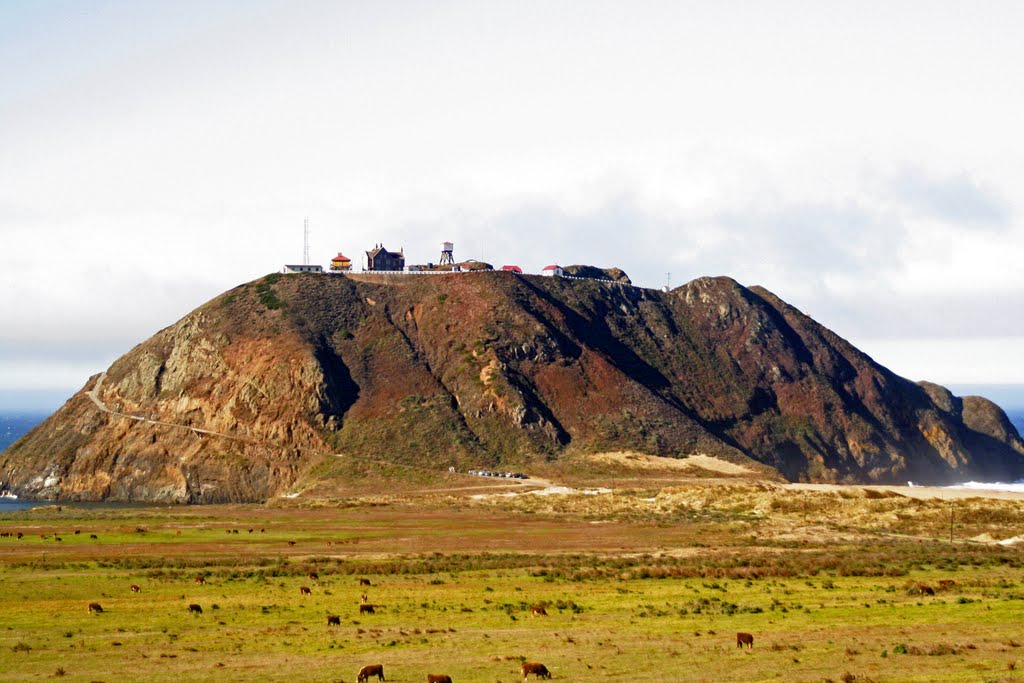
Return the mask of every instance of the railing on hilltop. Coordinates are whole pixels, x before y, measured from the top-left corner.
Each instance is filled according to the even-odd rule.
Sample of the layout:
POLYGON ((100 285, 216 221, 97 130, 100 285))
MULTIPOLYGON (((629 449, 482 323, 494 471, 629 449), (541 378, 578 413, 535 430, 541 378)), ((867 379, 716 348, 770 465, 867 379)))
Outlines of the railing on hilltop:
MULTIPOLYGON (((513 275, 537 275, 529 273, 515 273, 510 271, 490 270, 447 270, 443 271, 435 270, 418 270, 414 271, 394 270, 348 271, 323 271, 323 274, 332 275, 387 276, 448 275, 460 275, 476 273, 490 273, 509 272, 513 275)), ((624 282, 608 279, 583 277, 562 274, 564 275, 542 277, 554 277, 571 280, 592 281, 612 285, 642 289, 652 289, 640 287, 631 283, 624 282)))

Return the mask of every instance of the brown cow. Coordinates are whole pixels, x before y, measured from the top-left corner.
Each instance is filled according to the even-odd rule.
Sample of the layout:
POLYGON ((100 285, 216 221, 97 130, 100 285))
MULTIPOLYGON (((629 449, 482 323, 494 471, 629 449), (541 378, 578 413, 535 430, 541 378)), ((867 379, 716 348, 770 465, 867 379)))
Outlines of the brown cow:
POLYGON ((551 675, 545 665, 537 662, 523 662, 521 668, 523 679, 526 680, 529 674, 533 674, 538 678, 551 679, 551 675))
POLYGON ((736 633, 737 646, 742 649, 746 645, 748 649, 752 649, 753 645, 753 638, 752 634, 740 632, 736 633))
POLYGON ((195 584, 205 585, 206 583, 205 577, 201 575, 197 575, 194 580, 195 584))
POLYGON ((328 626, 335 625, 340 626, 340 616, 332 615, 327 615, 327 622, 328 626))
POLYGON ((427 674, 427 683, 452 683, 452 680, 450 676, 445 674, 427 674))
POLYGON ((17 535, 16 535, 19 540, 23 538, 23 534, 22 532, 18 532, 17 535))
POLYGON ((365 578, 360 578, 358 582, 360 586, 370 586, 371 584, 370 580, 365 578))
POLYGON ((90 536, 89 538, 93 540, 98 540, 98 536, 95 534, 90 534, 90 536))
POLYGON ((133 584, 130 587, 131 592, 135 593, 139 593, 142 591, 141 590, 140 586, 133 584))
POLYGON ((373 664, 364 666, 360 669, 357 675, 357 679, 358 683, 364 683, 370 676, 377 676, 380 681, 385 681, 385 678, 382 664, 373 664))
POLYGON ((102 607, 99 603, 90 603, 88 606, 88 613, 92 614, 95 613, 101 613, 104 611, 102 607))
POLYGON ((360 604, 359 609, 359 614, 374 614, 375 610, 374 605, 370 604, 360 604))
POLYGON ((308 575, 309 580, 318 581, 319 579, 318 573, 314 572, 310 572, 308 575))
POLYGON ((368 601, 368 597, 365 593, 361 595, 360 600, 361 603, 367 603, 368 601))
POLYGON ((530 607, 531 616, 548 616, 545 607, 541 605, 535 605, 530 607))
POLYGON ((288 545, 291 546, 295 546, 296 544, 296 542, 294 541, 288 541, 288 545))
POLYGON ((311 591, 309 587, 303 586, 301 587, 300 588, 300 594, 303 595, 311 595, 311 591))
POLYGON ((196 604, 189 604, 188 609, 189 613, 194 614, 198 614, 202 615, 203 611, 200 605, 196 604))

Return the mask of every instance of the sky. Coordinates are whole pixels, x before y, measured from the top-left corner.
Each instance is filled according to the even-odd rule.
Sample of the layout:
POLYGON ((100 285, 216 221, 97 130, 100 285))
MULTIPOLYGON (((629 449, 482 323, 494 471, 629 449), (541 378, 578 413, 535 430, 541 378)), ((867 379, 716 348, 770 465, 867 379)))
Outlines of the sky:
POLYGON ((354 258, 377 243, 406 252, 408 262, 437 261, 441 240, 454 240, 456 258, 520 265, 533 273, 549 263, 619 266, 644 287, 676 286, 703 275, 723 275, 776 292, 902 376, 964 387, 999 385, 1003 403, 1024 403, 1024 137, 1019 133, 1024 114, 1024 4, 1013 2, 582 1, 320 2, 254 0, 206 2, 7 0, 0 2, 0 404, 58 403, 122 353, 226 289, 302 260, 303 219, 309 217, 312 261, 326 265, 339 250, 354 258))

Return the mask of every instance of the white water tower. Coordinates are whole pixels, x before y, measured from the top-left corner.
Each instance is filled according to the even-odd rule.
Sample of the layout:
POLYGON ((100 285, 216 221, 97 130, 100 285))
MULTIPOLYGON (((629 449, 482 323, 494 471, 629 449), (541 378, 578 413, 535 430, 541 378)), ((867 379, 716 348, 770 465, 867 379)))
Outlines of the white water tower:
POLYGON ((453 253, 454 243, 447 241, 442 243, 442 247, 439 265, 454 265, 453 253))

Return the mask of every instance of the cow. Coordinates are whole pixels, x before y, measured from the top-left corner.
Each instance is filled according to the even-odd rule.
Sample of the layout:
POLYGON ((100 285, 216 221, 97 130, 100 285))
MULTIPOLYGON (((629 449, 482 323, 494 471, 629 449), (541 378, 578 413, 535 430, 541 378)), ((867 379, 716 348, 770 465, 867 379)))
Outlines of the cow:
POLYGON ((23 534, 22 532, 18 532, 16 536, 18 540, 21 540, 23 538, 23 534))
POLYGON ((369 579, 365 578, 360 578, 358 581, 358 585, 363 586, 371 586, 371 583, 369 579))
POLYGON ((251 528, 249 528, 248 531, 249 534, 252 534, 254 530, 251 528))
POLYGON ((934 589, 930 586, 922 583, 912 585, 907 594, 916 595, 934 595, 935 593, 934 589))
POLYGON ((90 534, 90 539, 93 540, 98 540, 98 536, 95 534, 90 534))
POLYGON ((948 579, 942 579, 938 581, 938 586, 939 590, 949 590, 955 587, 956 583, 954 580, 948 579))
POLYGON ((311 572, 307 575, 310 580, 316 581, 320 580, 317 572, 311 572))
POLYGON ((194 580, 195 583, 201 585, 205 585, 206 583, 205 577, 201 575, 197 575, 194 580))
POLYGON ((288 545, 291 546, 295 546, 296 544, 296 542, 294 541, 288 541, 288 545))
POLYGON ((102 607, 99 603, 90 603, 88 606, 88 614, 98 613, 102 613, 104 611, 102 607))
POLYGON ((135 593, 139 593, 142 591, 141 590, 140 586, 133 584, 130 587, 131 592, 135 593))
POLYGON ((75 530, 74 533, 74 535, 78 535, 82 532, 79 530, 75 530))
POLYGON ((535 605, 530 607, 530 612, 532 617, 541 616, 548 616, 545 607, 542 605, 535 605))
POLYGON ((357 679, 358 683, 363 683, 368 680, 371 676, 377 676, 379 681, 385 681, 385 678, 382 664, 373 664, 364 666, 360 669, 357 675, 357 679))
POLYGON ((753 638, 752 634, 740 632, 736 634, 737 647, 742 649, 745 645, 751 650, 753 646, 753 638))
POLYGON ((523 679, 525 682, 529 674, 533 674, 538 678, 551 679, 551 675, 545 665, 537 662, 523 662, 521 668, 523 679))
POLYGON ((364 604, 368 602, 368 597, 365 593, 360 596, 360 602, 364 604))
POLYGON ((188 609, 189 613, 193 614, 202 615, 203 611, 200 605, 196 604, 189 604, 188 609))
POLYGON ((340 616, 332 615, 327 615, 327 626, 335 625, 340 626, 340 616))
POLYGON ((450 676, 445 674, 427 674, 427 683, 452 683, 452 680, 450 676))
POLYGON ((370 604, 360 604, 359 609, 359 614, 374 614, 375 610, 374 605, 370 604))
POLYGON ((311 591, 309 587, 303 586, 301 587, 300 588, 300 595, 311 595, 311 591))

